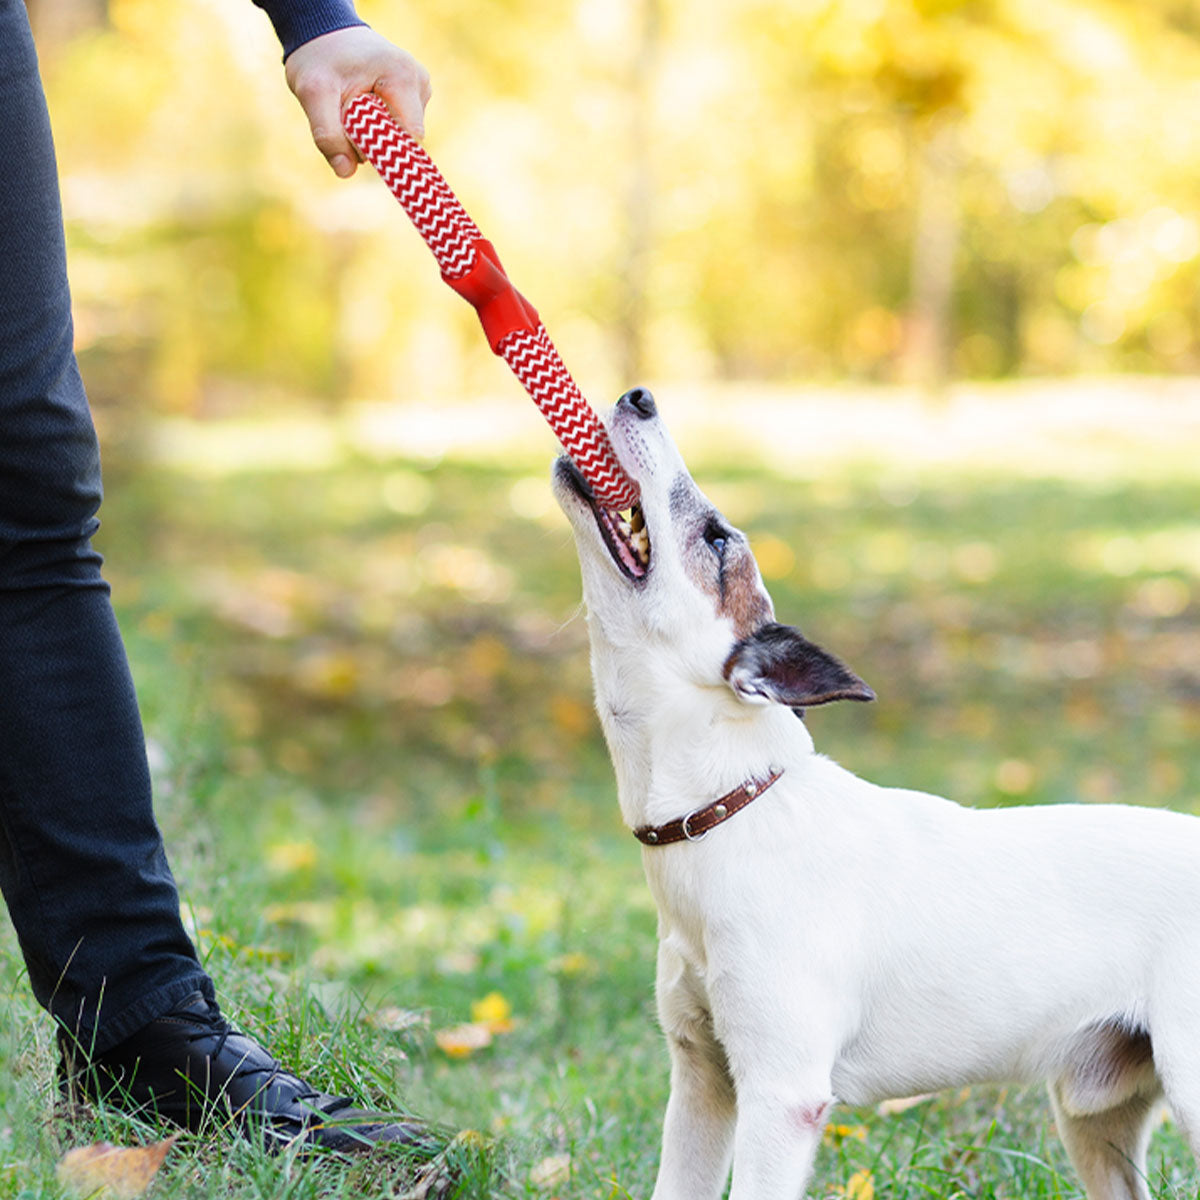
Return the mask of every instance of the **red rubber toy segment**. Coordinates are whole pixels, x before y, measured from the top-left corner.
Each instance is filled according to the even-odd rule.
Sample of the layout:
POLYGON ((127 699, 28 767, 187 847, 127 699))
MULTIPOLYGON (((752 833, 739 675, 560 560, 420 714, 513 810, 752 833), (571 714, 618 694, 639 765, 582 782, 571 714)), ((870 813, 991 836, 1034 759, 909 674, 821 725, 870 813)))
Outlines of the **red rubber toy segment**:
MULTIPOLYGON (((615 509, 627 509, 637 502, 639 489, 617 460, 605 428, 573 380, 532 307, 510 286, 497 259, 493 260, 504 286, 493 283, 485 290, 456 288, 477 308, 494 350, 506 360, 590 485, 599 504, 615 509)), ((392 118, 385 104, 373 93, 358 96, 345 110, 345 131, 394 194, 429 247, 445 279, 453 286, 473 272, 482 242, 484 253, 495 254, 425 151, 392 118)))

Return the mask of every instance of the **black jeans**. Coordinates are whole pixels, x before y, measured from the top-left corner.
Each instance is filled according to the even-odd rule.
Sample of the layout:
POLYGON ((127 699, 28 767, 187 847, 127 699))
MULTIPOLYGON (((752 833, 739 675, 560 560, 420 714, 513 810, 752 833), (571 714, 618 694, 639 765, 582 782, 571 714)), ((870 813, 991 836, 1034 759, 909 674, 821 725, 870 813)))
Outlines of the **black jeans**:
POLYGON ((196 989, 212 991, 180 920, 178 896, 155 821, 141 722, 123 646, 91 539, 101 498, 99 453, 88 405, 75 359, 56 163, 33 43, 22 0, 0 0, 0 887, 16 928, 34 994, 58 1021, 100 1050, 117 1043, 196 989))

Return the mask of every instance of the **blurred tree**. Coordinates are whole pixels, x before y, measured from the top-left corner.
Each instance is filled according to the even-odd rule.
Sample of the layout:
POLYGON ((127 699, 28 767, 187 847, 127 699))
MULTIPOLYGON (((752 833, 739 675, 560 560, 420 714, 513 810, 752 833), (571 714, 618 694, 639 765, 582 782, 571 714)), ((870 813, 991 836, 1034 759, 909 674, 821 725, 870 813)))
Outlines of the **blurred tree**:
MULTIPOLYGON (((435 82, 428 147, 546 321, 588 394, 611 395, 639 376, 892 379, 1111 369, 1186 371, 1200 369, 1197 293, 1200 276, 1200 0, 774 0, 575 0, 570 4, 454 0, 432 7, 391 0, 361 0, 365 17, 428 62, 435 82)), ((179 411, 222 411, 298 393, 331 404, 353 396, 468 396, 510 385, 479 337, 472 313, 445 290, 418 238, 369 170, 347 186, 329 175, 278 72, 278 52, 264 15, 246 0, 109 0, 71 0, 96 19, 60 45, 50 33, 42 52, 60 151, 83 363, 98 396, 179 411)))

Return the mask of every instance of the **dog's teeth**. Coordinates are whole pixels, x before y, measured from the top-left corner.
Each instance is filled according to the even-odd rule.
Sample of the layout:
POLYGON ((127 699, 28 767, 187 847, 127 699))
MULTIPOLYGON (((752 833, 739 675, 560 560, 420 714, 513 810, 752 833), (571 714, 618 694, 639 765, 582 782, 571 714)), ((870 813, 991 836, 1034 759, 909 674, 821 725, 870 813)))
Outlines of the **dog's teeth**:
POLYGON ((645 520, 640 506, 636 506, 631 512, 629 520, 631 529, 636 533, 641 532, 645 527, 645 520))
POLYGON ((644 564, 648 561, 649 555, 649 538, 644 526, 630 536, 630 544, 637 556, 640 562, 644 564))

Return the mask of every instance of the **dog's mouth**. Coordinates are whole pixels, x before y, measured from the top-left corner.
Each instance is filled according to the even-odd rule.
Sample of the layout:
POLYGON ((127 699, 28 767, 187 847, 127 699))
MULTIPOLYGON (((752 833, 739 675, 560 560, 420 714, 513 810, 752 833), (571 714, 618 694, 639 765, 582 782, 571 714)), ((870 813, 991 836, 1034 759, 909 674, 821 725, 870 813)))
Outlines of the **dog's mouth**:
POLYGON ((622 511, 605 508, 598 504, 592 490, 574 462, 569 457, 563 456, 558 459, 558 470, 571 488, 591 509, 606 547, 616 565, 626 577, 635 582, 643 580, 650 570, 651 556, 651 544, 641 505, 636 502, 630 509, 622 511))

